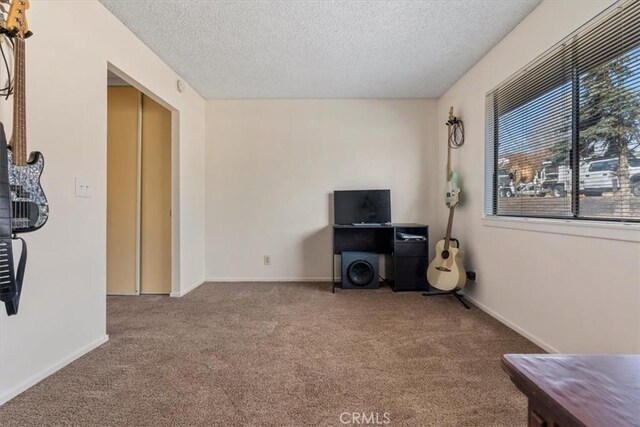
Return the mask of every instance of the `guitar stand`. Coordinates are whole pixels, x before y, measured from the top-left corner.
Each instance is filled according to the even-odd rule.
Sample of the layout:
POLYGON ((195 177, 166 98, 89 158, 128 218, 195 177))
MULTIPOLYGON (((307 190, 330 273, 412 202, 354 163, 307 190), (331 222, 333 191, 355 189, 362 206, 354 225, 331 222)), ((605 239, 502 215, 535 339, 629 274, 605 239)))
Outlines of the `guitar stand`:
POLYGON ((441 291, 428 292, 421 294, 424 296, 434 296, 453 295, 467 310, 471 309, 471 307, 466 303, 464 299, 464 295, 460 294, 458 290, 452 290, 454 291, 440 292, 441 291))

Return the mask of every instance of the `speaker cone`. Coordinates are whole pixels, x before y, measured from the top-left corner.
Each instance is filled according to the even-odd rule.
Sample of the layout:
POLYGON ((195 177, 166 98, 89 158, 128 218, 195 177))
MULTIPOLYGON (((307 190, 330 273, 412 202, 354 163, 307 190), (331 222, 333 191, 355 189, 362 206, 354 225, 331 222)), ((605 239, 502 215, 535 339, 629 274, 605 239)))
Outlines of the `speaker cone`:
POLYGON ((378 272, 379 270, 379 256, 377 253, 363 252, 350 252, 346 251, 341 253, 341 287, 344 289, 374 289, 379 288, 378 272))
POLYGON ((374 277, 374 269, 372 265, 368 262, 363 260, 359 260, 350 264, 347 271, 348 280, 355 285, 360 287, 368 285, 374 277))

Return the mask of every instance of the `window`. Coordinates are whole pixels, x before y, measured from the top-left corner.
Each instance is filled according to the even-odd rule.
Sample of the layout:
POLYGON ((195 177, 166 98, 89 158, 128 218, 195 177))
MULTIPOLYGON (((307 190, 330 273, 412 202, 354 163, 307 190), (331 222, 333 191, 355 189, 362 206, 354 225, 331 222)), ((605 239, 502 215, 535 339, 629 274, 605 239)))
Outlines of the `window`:
POLYGON ((490 215, 595 220, 640 221, 640 1, 620 2, 601 19, 578 32, 487 95, 487 126, 485 202, 486 213, 490 215))

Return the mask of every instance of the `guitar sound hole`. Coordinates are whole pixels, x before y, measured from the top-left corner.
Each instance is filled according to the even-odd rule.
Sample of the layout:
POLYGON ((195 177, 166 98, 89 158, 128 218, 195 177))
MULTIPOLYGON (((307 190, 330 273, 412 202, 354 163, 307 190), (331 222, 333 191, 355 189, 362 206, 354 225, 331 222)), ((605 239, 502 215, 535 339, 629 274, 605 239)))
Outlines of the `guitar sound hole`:
POLYGON ((444 250, 441 255, 444 260, 448 259, 450 254, 448 250, 444 250))

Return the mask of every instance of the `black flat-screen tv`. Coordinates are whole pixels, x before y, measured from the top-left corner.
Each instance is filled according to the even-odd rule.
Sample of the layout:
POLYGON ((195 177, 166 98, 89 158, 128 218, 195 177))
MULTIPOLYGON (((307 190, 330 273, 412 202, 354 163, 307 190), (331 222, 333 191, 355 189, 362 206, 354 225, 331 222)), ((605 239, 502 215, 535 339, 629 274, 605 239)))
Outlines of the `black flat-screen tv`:
POLYGON ((359 190, 357 191, 334 191, 334 223, 340 225, 348 225, 360 223, 375 223, 382 224, 391 222, 391 211, 390 190, 359 190))

